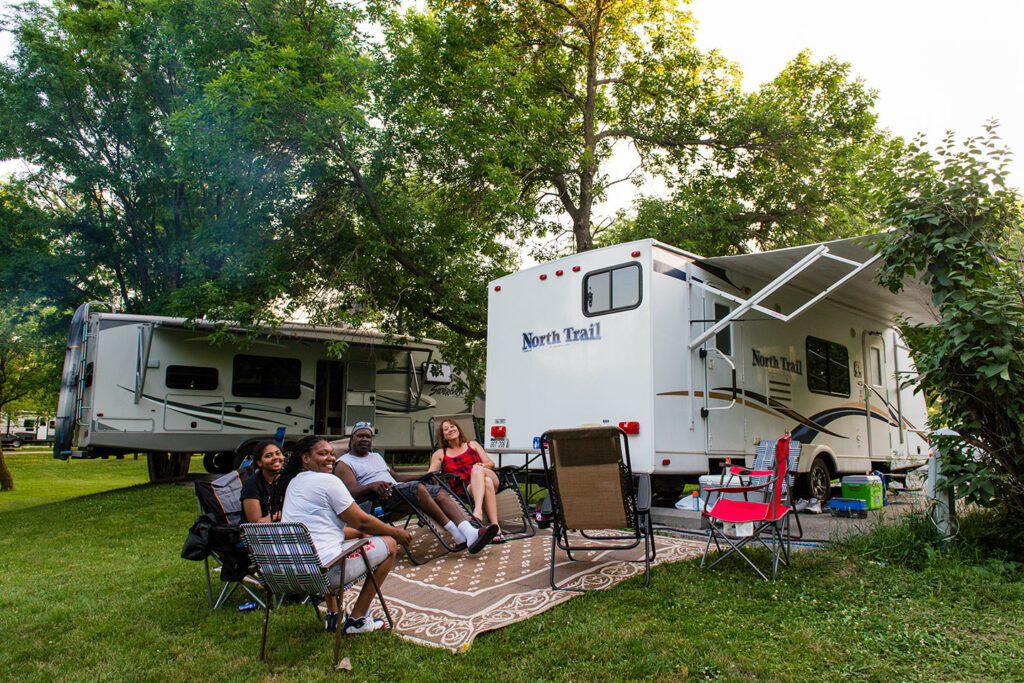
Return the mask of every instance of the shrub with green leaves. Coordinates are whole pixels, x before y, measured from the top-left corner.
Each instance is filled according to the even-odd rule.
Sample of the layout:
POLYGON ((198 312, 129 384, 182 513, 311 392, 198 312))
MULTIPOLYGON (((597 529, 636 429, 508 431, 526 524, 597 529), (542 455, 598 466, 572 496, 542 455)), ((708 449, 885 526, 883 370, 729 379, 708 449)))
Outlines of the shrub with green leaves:
POLYGON ((972 455, 953 459, 957 495, 986 505, 1004 504, 1019 517, 1024 513, 1024 372, 1024 277, 1019 248, 1022 224, 1022 206, 1019 194, 1005 185, 1009 153, 999 145, 993 122, 983 137, 970 138, 959 146, 950 134, 932 153, 917 146, 902 166, 895 200, 888 206, 887 222, 895 228, 879 246, 885 264, 880 273, 881 282, 895 293, 901 289, 904 277, 916 277, 931 286, 940 324, 932 327, 915 326, 907 329, 922 387, 937 407, 932 419, 932 427, 947 426, 959 432, 962 444, 973 447, 972 455))

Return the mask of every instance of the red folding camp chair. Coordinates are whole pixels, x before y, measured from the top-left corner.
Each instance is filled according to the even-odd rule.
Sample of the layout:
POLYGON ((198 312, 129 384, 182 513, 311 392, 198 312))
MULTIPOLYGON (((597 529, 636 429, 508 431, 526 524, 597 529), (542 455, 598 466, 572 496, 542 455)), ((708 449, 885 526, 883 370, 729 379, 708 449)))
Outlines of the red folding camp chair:
POLYGON ((771 581, 775 578, 780 561, 788 567, 789 561, 789 516, 790 508, 782 504, 783 488, 785 484, 790 446, 790 435, 788 434, 778 440, 775 446, 775 470, 750 470, 740 467, 731 467, 729 473, 745 477, 768 477, 763 483, 740 487, 703 487, 710 493, 744 493, 760 491, 766 494, 765 502, 726 499, 720 495, 710 510, 702 509, 702 516, 709 521, 708 538, 701 564, 704 568, 712 540, 721 554, 708 568, 713 567, 727 557, 737 552, 764 580, 770 579, 743 551, 746 546, 755 542, 766 548, 772 556, 771 581), (740 537, 733 537, 726 533, 724 527, 725 523, 736 524, 752 523, 752 533, 740 537))

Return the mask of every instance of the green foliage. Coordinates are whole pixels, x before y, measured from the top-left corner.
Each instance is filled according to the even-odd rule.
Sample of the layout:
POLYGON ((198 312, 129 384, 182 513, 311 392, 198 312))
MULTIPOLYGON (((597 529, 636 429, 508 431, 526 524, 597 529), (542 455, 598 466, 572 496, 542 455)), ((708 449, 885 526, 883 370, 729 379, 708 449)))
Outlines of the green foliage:
POLYGON ((881 282, 893 291, 899 291, 905 277, 916 277, 931 287, 939 324, 928 329, 918 325, 910 330, 921 389, 938 401, 932 425, 952 427, 975 452, 955 459, 959 495, 969 495, 980 503, 1000 502, 1024 515, 1024 311, 1024 274, 1016 245, 1021 233, 1022 208, 1018 194, 1004 185, 1008 153, 999 146, 993 123, 985 137, 967 139, 961 147, 949 136, 933 153, 914 147, 899 169, 900 179, 894 199, 885 212, 887 222, 896 228, 879 246, 885 264, 880 273, 881 282), (976 462, 981 462, 995 475, 986 479, 994 486, 995 498, 984 499, 988 484, 976 462))
POLYGON ((902 141, 876 128, 875 93, 850 75, 851 66, 831 58, 815 64, 809 52, 802 52, 773 80, 749 95, 738 95, 722 105, 721 119, 716 122, 714 141, 700 157, 667 155, 658 164, 672 192, 666 197, 638 199, 633 219, 623 215, 621 223, 604 239, 608 242, 654 237, 703 255, 741 253, 875 232, 878 218, 880 189, 891 183, 894 162, 902 148, 902 141))
POLYGON ((867 533, 849 536, 836 544, 835 551, 843 556, 860 558, 887 565, 894 565, 918 571, 971 571, 986 575, 997 574, 1011 580, 1024 579, 1024 546, 1018 525, 1004 510, 975 509, 964 514, 960 520, 958 532, 951 538, 944 538, 935 525, 928 510, 913 511, 896 520, 884 520, 874 525, 867 533))

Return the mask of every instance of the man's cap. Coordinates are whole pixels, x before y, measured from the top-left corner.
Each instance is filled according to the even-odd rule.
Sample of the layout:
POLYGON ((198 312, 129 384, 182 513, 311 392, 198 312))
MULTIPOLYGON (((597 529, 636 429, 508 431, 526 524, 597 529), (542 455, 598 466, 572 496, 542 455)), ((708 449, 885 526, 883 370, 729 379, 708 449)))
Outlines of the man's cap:
POLYGON ((370 430, 372 436, 374 432, 373 424, 368 421, 360 421, 356 422, 352 430, 351 435, 353 435, 358 431, 362 429, 370 430))

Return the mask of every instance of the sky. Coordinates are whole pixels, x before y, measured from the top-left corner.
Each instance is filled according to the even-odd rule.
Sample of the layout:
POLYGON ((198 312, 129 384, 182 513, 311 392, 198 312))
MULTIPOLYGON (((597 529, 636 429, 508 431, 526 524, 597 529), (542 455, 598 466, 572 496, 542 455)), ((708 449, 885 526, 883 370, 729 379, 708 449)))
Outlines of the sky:
MULTIPOLYGON (((981 133, 983 124, 992 117, 1001 121, 1000 134, 1006 144, 1019 155, 1012 165, 1010 184, 1024 186, 1024 92, 1020 76, 1024 71, 1024 2, 1014 0, 861 0, 856 3, 825 0, 693 0, 689 8, 698 21, 697 44, 704 50, 716 48, 741 66, 745 88, 751 90, 775 76, 801 49, 810 49, 818 60, 833 55, 851 64, 853 73, 878 91, 877 111, 881 125, 908 139, 921 131, 933 142, 939 142, 947 130, 954 130, 960 138, 981 133)), ((631 186, 622 182, 611 199, 612 204, 626 203, 631 186)), ((10 34, 0 33, 0 58, 10 52, 10 34)), ((0 165, 0 174, 24 167, 10 162, 0 165)), ((5 10, 10 0, 0 0, 5 10)))

